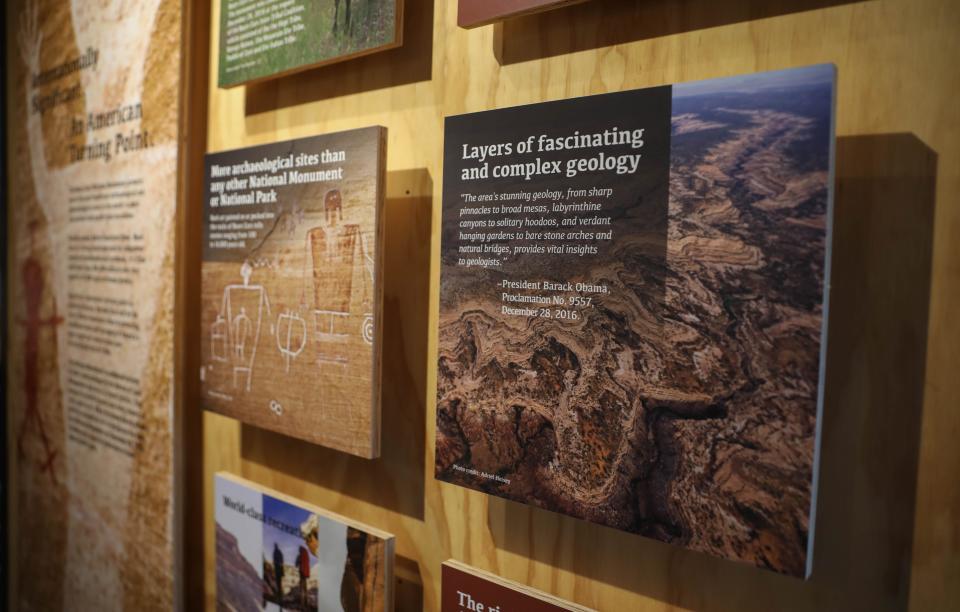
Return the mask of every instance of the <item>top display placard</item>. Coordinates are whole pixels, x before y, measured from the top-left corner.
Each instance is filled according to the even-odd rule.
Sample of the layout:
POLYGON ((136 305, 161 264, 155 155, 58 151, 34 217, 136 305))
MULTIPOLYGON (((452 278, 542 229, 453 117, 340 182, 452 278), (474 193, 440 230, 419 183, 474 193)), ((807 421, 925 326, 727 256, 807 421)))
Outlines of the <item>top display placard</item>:
POLYGON ((816 454, 822 402, 832 192, 834 67, 821 66, 613 93, 450 117, 445 128, 435 474, 442 480, 704 552, 801 577, 809 574, 816 491, 816 454))
POLYGON ((458 26, 465 28, 471 28, 486 25, 505 18, 534 13, 567 5, 581 3, 587 0, 459 0, 458 15, 458 26))
POLYGON ((222 88, 251 83, 349 59, 400 46, 402 42, 402 0, 332 0, 325 2, 306 0, 221 0, 218 83, 222 88))

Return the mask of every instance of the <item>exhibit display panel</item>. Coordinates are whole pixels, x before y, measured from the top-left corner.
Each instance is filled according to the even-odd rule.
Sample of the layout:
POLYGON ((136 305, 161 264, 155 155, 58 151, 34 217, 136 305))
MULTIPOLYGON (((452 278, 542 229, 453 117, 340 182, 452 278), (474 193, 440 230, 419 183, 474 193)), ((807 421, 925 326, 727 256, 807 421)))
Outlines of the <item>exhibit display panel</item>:
MULTIPOLYGON (((225 470, 396 533, 398 609, 441 609, 441 563, 450 558, 597 610, 943 610, 959 596, 950 569, 957 553, 951 527, 959 523, 954 466, 960 451, 951 438, 957 424, 957 280, 948 262, 956 261, 960 154, 955 64, 960 16, 956 3, 937 0, 902 0, 748 3, 591 1, 470 30, 458 27, 456 2, 405 2, 405 44, 400 49, 227 91, 210 84, 206 150, 222 151, 376 124, 389 128, 384 232, 383 441, 381 458, 369 461, 281 435, 209 411, 204 414, 204 473, 225 470), (737 511, 763 519, 770 497, 796 509, 795 522, 816 542, 812 576, 806 581, 637 535, 435 479, 439 354, 448 350, 441 331, 440 277, 444 181, 457 171, 443 160, 444 117, 822 63, 837 65, 835 213, 819 478, 816 501, 791 487, 760 488, 755 499, 721 498, 715 517, 705 512, 660 525, 697 525, 701 533, 722 533, 717 520, 737 511), (816 526, 809 525, 810 507, 817 503, 816 526)), ((706 299, 728 271, 711 272, 726 256, 731 271, 753 265, 741 227, 707 198, 683 204, 689 227, 667 207, 667 230, 716 230, 716 242, 689 240, 681 246, 683 282, 699 279, 680 295, 681 300, 706 299)), ((717 469, 712 479, 673 481, 695 496, 750 482, 773 455, 794 442, 751 438, 765 426, 753 419, 729 441, 717 439, 717 469)), ((746 284, 731 292, 736 299, 677 326, 709 331, 709 343, 693 332, 663 356, 700 352, 703 367, 727 366, 734 372, 740 361, 711 360, 711 343, 740 341, 709 325, 750 304, 746 284)), ((661 409, 659 444, 666 449, 670 431, 705 431, 724 424, 722 415, 673 420, 661 409)), ((218 72, 219 2, 212 2, 210 74, 218 72)), ((798 454, 796 482, 809 487, 813 467, 806 450, 798 454)), ((781 317, 752 338, 766 351, 765 333, 790 333, 781 317)), ((674 370, 673 384, 693 384, 699 375, 694 367, 674 370)), ((790 566, 796 568, 805 551, 799 535, 790 538, 790 566)), ((731 113, 722 122, 741 130, 750 116, 731 113)), ((680 455, 663 454, 661 465, 688 469, 680 455)), ((791 290, 787 276, 757 296, 791 290)), ((214 575, 213 539, 207 542, 207 572, 214 575)), ((809 338, 810 324, 800 317, 797 339, 809 338)), ((687 142, 722 133, 686 131, 687 142)), ((651 481, 651 490, 674 495, 674 487, 651 481)), ((650 504, 660 515, 672 520, 669 505, 650 504)), ((488 427, 490 439, 502 439, 503 428, 488 427)), ((210 539, 215 529, 210 511, 204 529, 210 539)), ((211 578, 206 603, 217 606, 211 578)), ((563 260, 561 275, 577 268, 563 260)), ((492 377, 477 385, 493 391, 492 377)), ((769 520, 779 530, 783 513, 769 520)), ((789 215, 788 207, 764 215, 789 215)), ((813 444, 806 428, 801 444, 813 444)), ((212 508, 212 484, 204 500, 212 508)))
POLYGON ((371 612, 393 609, 393 571, 394 537, 389 534, 272 491, 230 474, 221 473, 216 476, 215 494, 216 538, 216 576, 218 609, 243 611, 254 610, 336 610, 346 612, 371 612))
POLYGON ((581 98, 447 118, 445 140, 437 416, 437 478, 628 531, 797 576, 811 572, 818 422, 821 403, 832 189, 834 67, 820 66, 581 98))
POLYGON ((202 280, 201 373, 204 406, 265 428, 367 458, 380 455, 380 318, 382 298, 382 216, 386 129, 373 127, 207 155, 206 162, 202 280))
POLYGON ((960 376, 960 78, 960 4, 954 0, 800 0, 726 3, 709 0, 457 0, 13 0, 5 4, 6 265, 4 275, 6 475, 9 594, 1 610, 365 610, 492 612, 535 609, 670 611, 954 610, 960 600, 960 376))
POLYGON ((567 602, 521 584, 503 579, 495 575, 453 560, 449 560, 443 563, 441 575, 442 586, 441 605, 441 612, 557 612, 561 611, 582 612, 596 612, 591 609, 567 602))
POLYGON ((169 0, 117 3, 80 1, 12 2, 7 7, 10 162, 9 246, 11 255, 8 420, 11 433, 12 591, 17 610, 171 609, 176 605, 176 541, 173 388, 174 229, 178 206, 178 155, 181 30, 181 3, 169 0))
POLYGON ((341 61, 402 45, 403 0, 333 0, 322 2, 311 0, 221 0, 219 62, 218 82, 221 87, 230 87, 341 61))
POLYGON ((457 20, 460 27, 469 28, 486 25, 501 19, 534 13, 562 6, 580 3, 587 0, 458 0, 458 9, 457 20))
MULTIPOLYGON (((203 593, 187 580, 185 609, 217 609, 217 472, 227 471, 305 502, 397 534, 393 590, 398 610, 441 610, 444 560, 454 558, 482 571, 596 610, 947 610, 956 598, 958 499, 955 494, 956 430, 957 286, 958 154, 955 64, 960 9, 947 0, 808 0, 785 2, 583 2, 468 30, 458 25, 459 2, 405 1, 402 47, 293 74, 295 61, 262 49, 270 70, 240 86, 220 88, 222 38, 236 53, 253 35, 236 15, 224 23, 221 0, 181 4, 182 23, 199 7, 201 40, 194 53, 164 53, 144 63, 145 73, 179 63, 183 82, 200 86, 187 104, 206 109, 208 121, 186 124, 175 102, 163 108, 181 119, 180 188, 191 194, 171 228, 153 230, 177 246, 141 277, 157 283, 176 266, 174 298, 156 306, 173 319, 174 399, 201 425, 172 438, 189 452, 174 455, 197 485, 184 498, 165 490, 154 508, 195 499, 186 545, 204 549, 203 593), (384 156, 381 256, 382 315, 372 325, 380 351, 381 456, 367 460, 357 440, 373 445, 364 422, 283 422, 296 411, 276 395, 250 409, 259 419, 209 410, 200 379, 222 394, 255 394, 273 385, 290 394, 317 395, 332 389, 315 372, 343 366, 323 361, 344 311, 324 304, 327 248, 327 192, 340 191, 343 227, 350 225, 347 188, 327 186, 282 255, 219 261, 202 253, 214 232, 224 244, 247 239, 267 217, 213 221, 213 215, 246 214, 243 203, 210 213, 203 159, 186 162, 182 151, 240 151, 367 127, 389 127, 389 157, 384 156), (836 177, 825 177, 836 202, 832 238, 814 204, 794 201, 822 182, 823 166, 803 161, 824 139, 810 93, 794 86, 771 108, 775 91, 684 94, 682 83, 825 63, 837 64, 836 177), (529 136, 600 136, 601 146, 537 152, 516 171, 532 175, 512 189, 489 188, 500 156, 444 158, 444 118, 486 112, 504 121, 485 124, 473 146, 524 143, 529 136), (458 216, 455 232, 445 230, 445 185, 450 178, 463 180, 460 208, 490 206, 479 194, 532 192, 520 214, 524 228, 480 228, 493 212, 458 216), (458 234, 521 231, 544 235, 508 259, 499 240, 471 243, 458 234), (299 269, 296 291, 268 279, 281 259, 299 269), (464 282, 448 290, 451 235, 471 265, 452 266, 464 282), (438 459, 462 465, 463 487, 435 478, 438 459), (490 294, 477 290, 505 264, 525 263, 490 294), (566 212, 540 211, 536 192, 557 192, 566 212), (628 108, 589 111, 597 96, 625 96, 628 108), (516 315, 546 295, 551 317, 516 315), (452 340, 461 316, 490 322, 452 340), (200 278, 211 263, 224 269, 209 287, 200 278), (823 277, 818 313, 816 290, 802 290, 818 274, 823 277), (639 177, 667 176, 662 193, 639 177), (337 430, 357 454, 333 448, 337 430), (635 185, 643 200, 624 198, 622 184, 635 185), (580 111, 558 119, 558 107, 578 103, 580 111), (515 120, 520 105, 537 105, 526 120, 515 120), (331 437, 330 447, 303 438, 320 433, 331 437), (561 246, 548 270, 546 248, 561 246)), ((51 332, 93 335, 94 321, 76 320, 77 308, 55 308, 52 263, 38 319, 38 397, 59 397, 60 368, 70 365, 51 332)), ((54 538, 88 538, 68 522, 57 535, 30 522, 50 507, 14 503, 13 529, 21 557, 38 556, 14 581, 43 591, 58 563, 54 538)), ((143 528, 165 523, 149 517, 136 525, 138 546, 124 547, 120 573, 150 570, 158 587, 198 572, 199 550, 165 573, 153 566, 164 555, 143 528)), ((332 33, 332 23, 299 32, 298 2, 240 3, 264 21, 260 45, 303 33, 332 33)), ((317 575, 308 560, 278 578, 268 571, 244 601, 262 610, 265 580, 295 608, 301 579, 317 575)), ((19 4, 7 11, 14 97, 24 104, 19 4)), ((144 40, 117 39, 118 53, 101 52, 92 76, 138 55, 153 23, 137 29, 144 40)), ((14 162, 10 173, 21 187, 12 216, 35 210, 32 165, 14 162)), ((13 291, 9 324, 22 354, 30 355, 24 293, 13 291)), ((21 286, 30 218, 20 217, 11 244, 11 278, 21 286)), ((262 178, 258 206, 301 202, 271 172, 262 178)), ((98 608, 149 608, 136 588, 104 591, 98 608)), ((48 27, 43 41, 67 35, 87 4, 77 1, 48 27)), ((53 587, 10 609, 59 609, 68 591, 53 587)), ((47 152, 73 138, 54 132, 67 104, 42 114, 47 152)), ((36 257, 43 266, 66 222, 37 228, 36 257)), ((11 144, 27 152, 28 115, 22 107, 11 112, 11 144)), ((346 1, 313 3, 338 19, 336 37, 348 39, 346 1)), ((11 442, 30 394, 13 389, 11 442)), ((44 457, 41 439, 32 438, 16 465, 44 457)), ((121 528, 102 540, 120 557, 120 541, 134 540, 121 528)), ((115 571, 92 560, 86 573, 99 583, 115 571)), ((347 329, 360 330, 367 311, 362 295, 347 329)), ((367 402, 343 410, 346 421, 374 410, 367 402)), ((26 489, 23 465, 14 466, 12 491, 26 489)), ((210 176, 237 203, 227 183, 250 177, 210 176)), ((343 391, 352 402, 369 388, 358 381, 343 391)), ((281 567, 301 558, 299 545, 283 553, 281 567)), ((85 44, 47 66, 88 55, 85 44)), ((352 21, 374 2, 352 0, 352 21)), ((24 382, 22 363, 9 377, 14 386, 24 382)), ((270 237, 299 222, 294 213, 270 237)), ((133 488, 166 480, 146 475, 133 488)), ((285 51, 311 49, 298 38, 285 51)), ((150 359, 169 359, 162 346, 150 359)))

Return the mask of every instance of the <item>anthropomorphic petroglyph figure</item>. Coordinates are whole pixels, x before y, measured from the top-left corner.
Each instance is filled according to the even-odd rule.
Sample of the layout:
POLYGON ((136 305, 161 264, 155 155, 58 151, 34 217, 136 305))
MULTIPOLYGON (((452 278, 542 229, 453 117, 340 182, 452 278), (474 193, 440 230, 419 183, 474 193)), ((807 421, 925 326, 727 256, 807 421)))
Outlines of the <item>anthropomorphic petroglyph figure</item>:
POLYGON ((232 364, 233 382, 233 389, 248 393, 252 387, 252 377, 264 314, 269 320, 272 316, 266 289, 262 286, 249 283, 253 269, 247 261, 241 265, 242 284, 231 284, 224 288, 221 309, 217 316, 217 322, 227 322, 227 350, 232 364))
POLYGON ((50 327, 55 339, 56 329, 64 320, 54 312, 50 317, 44 318, 39 314, 43 301, 45 278, 43 267, 34 254, 34 236, 38 224, 33 221, 30 225, 30 256, 21 264, 21 270, 25 301, 26 318, 21 321, 25 329, 23 348, 24 378, 23 383, 26 402, 23 416, 17 436, 18 456, 23 459, 27 458, 26 443, 31 431, 40 439, 43 447, 43 456, 38 463, 41 470, 49 473, 52 484, 57 485, 55 461, 58 451, 49 437, 39 402, 40 377, 39 362, 41 331, 43 327, 50 327))
POLYGON ((234 339, 234 360, 238 363, 246 363, 247 357, 246 351, 247 341, 250 335, 251 327, 250 319, 246 313, 245 307, 241 306, 239 314, 233 318, 231 329, 232 335, 234 339))
MULTIPOLYGON (((344 344, 351 335, 349 324, 355 302, 358 297, 363 309, 359 314, 372 323, 373 258, 359 224, 343 223, 342 194, 338 189, 327 191, 324 200, 324 225, 309 229, 306 237, 305 282, 303 302, 313 311, 319 363, 346 365, 348 359, 339 346, 344 344)), ((372 341, 372 333, 365 332, 361 323, 360 335, 368 342, 372 341)))
POLYGON ((278 349, 285 360, 286 372, 290 371, 291 362, 299 356, 306 346, 308 335, 305 319, 297 312, 290 309, 278 315, 276 339, 278 349))
POLYGON ((221 313, 218 313, 214 322, 211 326, 211 360, 221 362, 229 362, 229 346, 227 324, 221 313))

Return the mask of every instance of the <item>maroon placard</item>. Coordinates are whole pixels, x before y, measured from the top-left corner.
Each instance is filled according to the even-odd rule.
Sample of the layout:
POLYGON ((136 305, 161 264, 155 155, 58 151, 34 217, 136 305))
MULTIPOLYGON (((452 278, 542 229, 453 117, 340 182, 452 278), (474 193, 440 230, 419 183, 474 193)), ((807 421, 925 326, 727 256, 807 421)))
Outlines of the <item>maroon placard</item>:
POLYGON ((575 604, 564 605, 558 600, 556 604, 533 595, 535 591, 519 584, 512 588, 509 581, 496 582, 476 573, 465 571, 447 562, 442 567, 441 612, 534 612, 583 611, 587 609, 575 604))
POLYGON ((485 25, 504 18, 523 15, 586 1, 587 0, 459 0, 458 23, 459 27, 470 28, 485 25))

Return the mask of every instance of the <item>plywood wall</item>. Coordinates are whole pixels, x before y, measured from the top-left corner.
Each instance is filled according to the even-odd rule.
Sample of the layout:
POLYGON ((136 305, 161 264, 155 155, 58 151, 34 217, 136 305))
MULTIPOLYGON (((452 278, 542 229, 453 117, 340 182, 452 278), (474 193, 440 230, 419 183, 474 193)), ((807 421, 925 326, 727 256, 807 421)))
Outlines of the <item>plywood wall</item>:
MULTIPOLYGON (((208 89, 208 152, 376 124, 388 126, 382 457, 371 462, 276 435, 207 412, 203 417, 205 588, 207 609, 214 608, 213 473, 223 469, 396 534, 400 609, 438 609, 441 562, 451 557, 600 610, 947 609, 960 599, 960 224, 960 3, 953 0, 729 0, 602 0, 470 31, 457 28, 454 0, 407 0, 404 48, 246 88, 218 90, 212 78, 208 89), (433 480, 434 392, 443 116, 574 96, 831 61, 839 67, 836 230, 820 497, 813 578, 802 582, 469 491, 433 480)), ((210 74, 216 74, 217 28, 210 28, 210 74)), ((218 0, 212 0, 211 24, 218 24, 218 0)))

